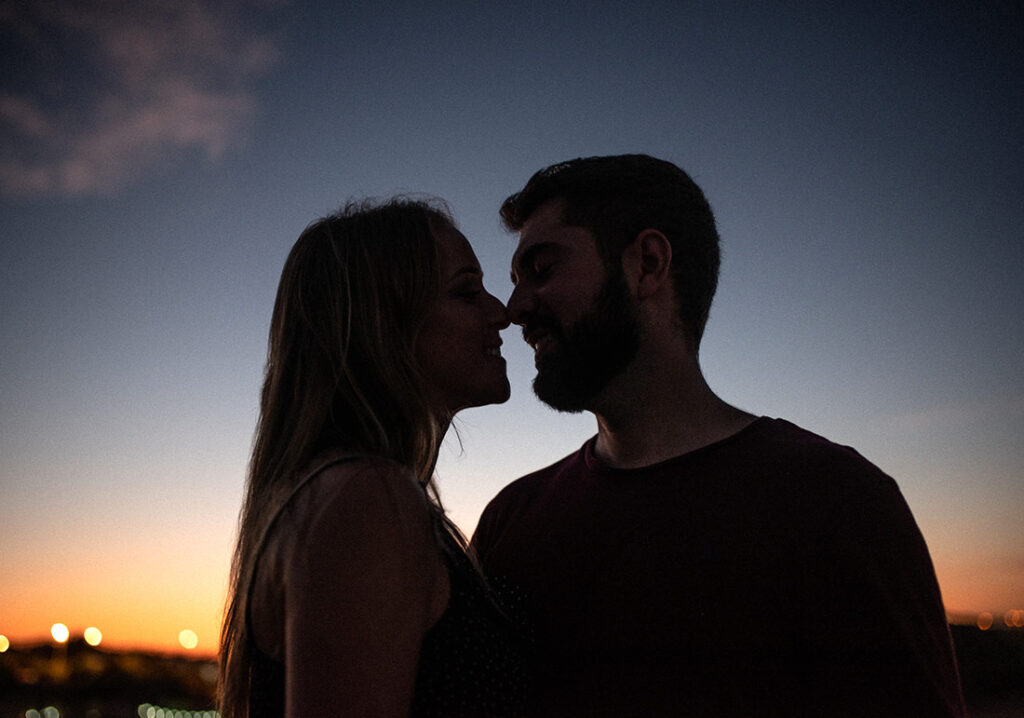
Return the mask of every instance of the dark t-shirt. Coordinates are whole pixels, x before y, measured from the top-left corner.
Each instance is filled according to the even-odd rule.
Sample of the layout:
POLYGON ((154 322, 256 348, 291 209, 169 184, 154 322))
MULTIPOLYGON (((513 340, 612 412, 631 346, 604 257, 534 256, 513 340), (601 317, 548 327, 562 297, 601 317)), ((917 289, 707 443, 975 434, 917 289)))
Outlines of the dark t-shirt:
POLYGON ((576 453, 505 488, 484 511, 473 542, 486 572, 525 591, 537 629, 538 715, 807 716, 961 716, 963 712, 958 676, 938 586, 925 543, 894 481, 855 452, 780 420, 762 418, 729 439, 636 471, 607 469, 593 455, 593 438, 576 453))

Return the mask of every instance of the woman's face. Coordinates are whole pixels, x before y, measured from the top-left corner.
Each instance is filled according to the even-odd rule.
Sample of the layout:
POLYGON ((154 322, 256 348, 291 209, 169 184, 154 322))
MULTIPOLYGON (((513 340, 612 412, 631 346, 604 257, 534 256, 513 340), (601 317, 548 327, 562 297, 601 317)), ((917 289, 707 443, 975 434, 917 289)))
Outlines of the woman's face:
POLYGON ((500 353, 501 340, 499 332, 509 325, 506 309, 502 303, 483 288, 480 265, 467 239, 453 227, 436 231, 440 279, 438 296, 429 308, 416 345, 417 358, 424 375, 429 393, 441 408, 452 414, 464 408, 507 401, 510 394, 505 362, 500 353))

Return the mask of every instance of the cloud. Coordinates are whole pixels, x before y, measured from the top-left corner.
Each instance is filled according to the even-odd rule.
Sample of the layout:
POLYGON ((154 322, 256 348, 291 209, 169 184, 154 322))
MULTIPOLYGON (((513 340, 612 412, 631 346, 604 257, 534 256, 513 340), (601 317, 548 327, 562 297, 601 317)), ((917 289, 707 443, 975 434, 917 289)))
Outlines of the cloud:
POLYGON ((1001 422, 1019 422, 1024 416, 1024 396, 1012 395, 987 400, 979 399, 941 405, 918 411, 894 415, 889 418, 889 425, 892 429, 904 432, 918 432, 953 429, 977 425, 995 420, 1001 422))
POLYGON ((200 0, 136 0, 124 3, 95 0, 37 1, 0 6, 0 39, 13 48, 11 65, 22 69, 14 74, 12 88, 0 94, 0 191, 9 196, 79 196, 114 192, 125 184, 179 161, 183 153, 196 152, 213 161, 243 144, 258 106, 253 88, 257 79, 276 63, 280 55, 272 38, 253 29, 251 19, 258 8, 244 2, 204 2, 200 0))

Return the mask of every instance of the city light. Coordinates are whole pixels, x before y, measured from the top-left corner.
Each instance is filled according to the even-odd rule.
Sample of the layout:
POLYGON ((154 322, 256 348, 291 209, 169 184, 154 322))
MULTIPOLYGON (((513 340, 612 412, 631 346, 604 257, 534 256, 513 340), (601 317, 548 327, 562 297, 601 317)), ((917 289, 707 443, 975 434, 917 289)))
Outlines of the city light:
POLYGON ((139 705, 137 711, 139 718, 220 718, 219 712, 211 710, 187 710, 164 708, 147 703, 139 705))
POLYGON ((102 641, 102 632, 97 628, 93 627, 89 627, 84 630, 83 638, 88 645, 95 647, 99 645, 102 641))
POLYGON ((197 635, 193 630, 185 629, 179 633, 178 639, 181 646, 188 650, 195 649, 198 644, 198 639, 197 635))
POLYGON ((5 652, 10 648, 10 643, 6 636, 0 634, 0 654, 5 652))
POLYGON ((51 628, 51 635, 57 643, 66 643, 70 636, 70 632, 67 626, 62 623, 55 623, 51 628))
POLYGON ((28 709, 25 713, 25 718, 60 718, 60 711, 53 706, 47 706, 40 711, 35 709, 28 709))

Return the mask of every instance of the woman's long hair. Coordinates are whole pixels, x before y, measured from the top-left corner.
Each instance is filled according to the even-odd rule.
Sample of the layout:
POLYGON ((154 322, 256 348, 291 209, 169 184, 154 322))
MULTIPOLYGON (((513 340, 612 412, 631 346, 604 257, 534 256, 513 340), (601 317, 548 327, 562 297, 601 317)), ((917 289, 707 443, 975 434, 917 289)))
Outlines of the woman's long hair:
POLYGON ((274 306, 260 408, 230 578, 229 596, 221 636, 219 701, 224 718, 247 716, 254 646, 248 623, 248 596, 263 533, 298 481, 304 468, 319 452, 336 448, 388 458, 408 467, 424 486, 440 510, 432 476, 439 448, 450 417, 440 416, 427 399, 415 358, 415 343, 429 305, 439 293, 436 233, 453 225, 446 208, 418 200, 394 199, 382 204, 350 204, 341 211, 312 223, 298 238, 285 263, 274 306))

